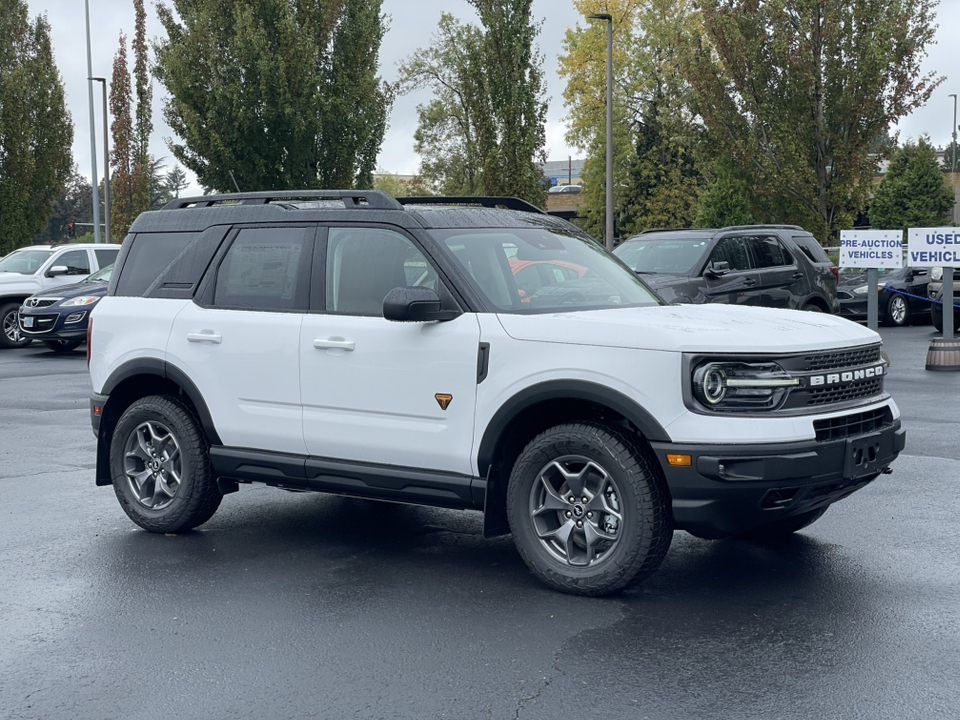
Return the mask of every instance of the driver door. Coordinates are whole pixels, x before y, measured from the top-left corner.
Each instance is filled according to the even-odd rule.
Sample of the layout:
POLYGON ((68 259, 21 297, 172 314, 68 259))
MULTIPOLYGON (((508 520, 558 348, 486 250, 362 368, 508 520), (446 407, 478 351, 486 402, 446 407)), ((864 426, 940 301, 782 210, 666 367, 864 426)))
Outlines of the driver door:
POLYGON ((721 239, 713 249, 702 273, 704 293, 707 302, 714 303, 753 305, 759 304, 759 289, 757 273, 751 267, 746 238, 739 236, 729 236, 721 239), (718 263, 727 263, 726 272, 717 273, 711 272, 711 268, 716 267, 718 263))

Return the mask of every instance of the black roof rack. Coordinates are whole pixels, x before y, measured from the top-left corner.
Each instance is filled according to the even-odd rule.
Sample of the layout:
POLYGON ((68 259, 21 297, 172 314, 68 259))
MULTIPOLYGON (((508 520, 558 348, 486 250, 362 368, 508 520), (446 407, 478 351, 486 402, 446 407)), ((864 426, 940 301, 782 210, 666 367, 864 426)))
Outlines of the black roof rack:
POLYGON ((397 210, 402 209, 401 205, 389 195, 380 191, 370 190, 300 190, 290 191, 258 192, 212 195, 176 199, 164 206, 163 210, 220 206, 277 204, 288 207, 295 202, 314 202, 320 200, 341 200, 346 208, 367 209, 386 209, 397 210))
POLYGON ((404 197, 396 198, 397 202, 403 205, 466 206, 478 206, 486 208, 499 208, 541 214, 545 214, 543 210, 528 202, 518 198, 512 197, 466 196, 455 197, 444 196, 426 196, 422 197, 404 197))
POLYGON ((693 231, 700 230, 700 228, 654 228, 640 231, 641 236, 643 234, 659 232, 689 231, 693 231))

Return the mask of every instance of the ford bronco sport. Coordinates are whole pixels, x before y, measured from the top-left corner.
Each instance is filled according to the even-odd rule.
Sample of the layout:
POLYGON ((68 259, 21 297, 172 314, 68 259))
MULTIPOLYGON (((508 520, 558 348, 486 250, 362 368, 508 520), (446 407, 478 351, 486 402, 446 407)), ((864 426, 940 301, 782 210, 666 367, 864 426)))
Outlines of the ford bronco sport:
POLYGON ((652 573, 664 558, 676 528, 704 538, 789 534, 817 520, 829 506, 885 473, 905 444, 897 406, 884 390, 885 363, 876 333, 832 315, 765 308, 664 304, 631 270, 572 225, 511 198, 410 198, 397 200, 372 190, 241 194, 182 199, 138 217, 124 242, 108 290, 92 315, 88 352, 93 388, 91 418, 98 441, 96 484, 111 485, 128 517, 147 531, 170 533, 197 527, 212 517, 225 495, 248 483, 482 512, 487 537, 509 533, 532 572, 553 588, 586 595, 610 594, 652 573), (536 272, 517 282, 518 267, 536 272))

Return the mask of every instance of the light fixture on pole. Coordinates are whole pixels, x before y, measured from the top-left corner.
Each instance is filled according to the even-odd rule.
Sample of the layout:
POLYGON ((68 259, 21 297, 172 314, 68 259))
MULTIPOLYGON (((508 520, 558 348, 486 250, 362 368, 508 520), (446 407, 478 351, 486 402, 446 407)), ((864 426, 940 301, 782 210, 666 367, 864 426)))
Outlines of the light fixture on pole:
POLYGON ((96 146, 95 133, 95 123, 93 101, 93 91, 92 80, 89 79, 92 75, 89 0, 85 0, 86 24, 87 64, 88 68, 88 97, 90 128, 92 183, 93 213, 94 237, 96 243, 101 243, 99 213, 99 193, 97 175, 96 146))
POLYGON ((103 144, 104 166, 104 216, 105 232, 104 230, 105 243, 111 243, 111 196, 109 162, 108 125, 107 82, 105 78, 93 77, 87 79, 102 83, 103 99, 103 144))
POLYGON ((606 200, 605 223, 605 247, 609 250, 613 249, 614 228, 613 215, 614 200, 613 171, 613 16, 608 13, 595 13, 588 16, 589 19, 603 20, 607 21, 607 71, 606 94, 606 200))

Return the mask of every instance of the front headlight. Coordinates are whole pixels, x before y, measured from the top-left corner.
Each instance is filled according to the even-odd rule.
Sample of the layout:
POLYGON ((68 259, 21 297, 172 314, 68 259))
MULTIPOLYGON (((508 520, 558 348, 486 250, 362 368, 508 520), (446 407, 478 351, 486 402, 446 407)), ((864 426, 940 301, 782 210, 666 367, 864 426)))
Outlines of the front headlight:
POLYGON ((696 398, 704 407, 712 410, 743 411, 776 409, 782 404, 792 388, 800 387, 800 379, 792 377, 777 363, 709 362, 696 368, 693 375, 693 387, 696 398))
POLYGON ((78 296, 67 300, 62 303, 61 307, 68 307, 87 306, 96 303, 100 298, 100 296, 78 296))
POLYGON ((931 280, 936 281, 941 281, 943 276, 943 267, 933 267, 930 273, 931 280))
MULTIPOLYGON (((859 295, 866 294, 868 291, 869 285, 864 285, 854 289, 852 293, 859 295)), ((877 287, 878 291, 882 290, 886 285, 886 283, 879 283, 877 287)))

